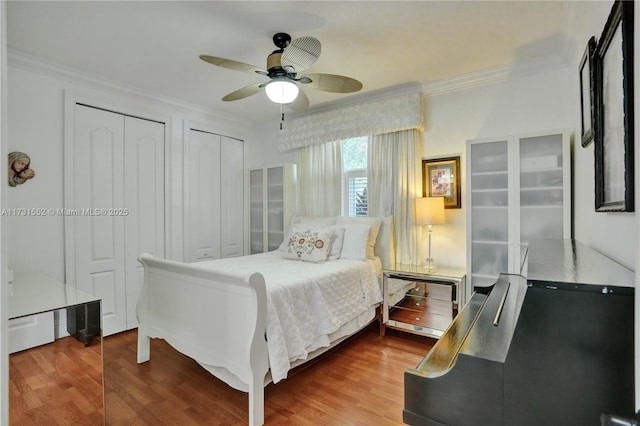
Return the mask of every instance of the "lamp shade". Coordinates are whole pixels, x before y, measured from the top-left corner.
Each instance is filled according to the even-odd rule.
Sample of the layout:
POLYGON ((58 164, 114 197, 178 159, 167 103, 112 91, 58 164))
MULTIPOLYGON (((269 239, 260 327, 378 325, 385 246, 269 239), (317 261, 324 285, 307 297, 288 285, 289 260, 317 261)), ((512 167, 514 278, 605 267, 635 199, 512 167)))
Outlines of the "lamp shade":
POLYGON ((444 224, 445 220, 444 197, 427 197, 425 198, 419 198, 415 200, 415 222, 419 225, 429 225, 444 224))
POLYGON ((298 86, 294 83, 290 81, 280 80, 273 80, 266 85, 265 90, 267 95, 270 100, 276 103, 285 104, 289 103, 296 99, 298 94, 299 90, 298 86))

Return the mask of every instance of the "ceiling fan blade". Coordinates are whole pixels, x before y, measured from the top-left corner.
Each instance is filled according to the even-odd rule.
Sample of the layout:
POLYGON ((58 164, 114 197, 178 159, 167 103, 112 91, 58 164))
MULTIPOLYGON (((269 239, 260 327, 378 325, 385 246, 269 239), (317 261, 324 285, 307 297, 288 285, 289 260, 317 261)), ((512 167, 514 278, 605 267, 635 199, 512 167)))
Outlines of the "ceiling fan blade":
POLYGON ((296 112, 303 112, 307 110, 309 106, 309 100, 306 94, 301 90, 300 90, 295 100, 290 103, 285 104, 291 111, 296 112))
POLYGON ((254 74, 255 73, 263 75, 268 75, 267 71, 261 68, 255 66, 232 60, 208 55, 199 55, 200 59, 211 64, 233 70, 245 72, 254 74))
POLYGON ((228 94, 221 99, 224 101, 233 101, 245 98, 254 94, 258 93, 267 83, 257 83, 237 90, 228 94))
POLYGON ((350 93, 359 91, 362 87, 362 83, 352 78, 338 75, 319 73, 314 74, 307 74, 301 77, 298 81, 306 86, 323 91, 337 93, 350 93))
POLYGON ((321 46, 320 41, 313 37, 306 36, 295 39, 285 48, 282 54, 281 63, 282 67, 293 67, 296 73, 298 73, 307 69, 317 60, 321 52, 321 46))

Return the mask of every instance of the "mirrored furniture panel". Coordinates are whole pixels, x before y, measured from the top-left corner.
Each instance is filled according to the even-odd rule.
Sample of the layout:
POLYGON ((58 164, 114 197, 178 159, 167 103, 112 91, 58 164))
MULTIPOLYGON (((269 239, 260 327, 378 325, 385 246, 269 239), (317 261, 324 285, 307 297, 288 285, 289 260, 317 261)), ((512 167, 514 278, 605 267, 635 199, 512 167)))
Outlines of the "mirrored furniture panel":
POLYGON ((101 299, 33 270, 15 270, 10 284, 9 313, 9 342, 13 352, 10 356, 9 417, 11 424, 49 424, 70 418, 91 419, 92 424, 104 424, 105 414, 102 339, 100 322, 101 299), (57 311, 66 312, 68 336, 54 340, 53 314, 57 311), (46 336, 33 339, 34 329, 46 336))
POLYGON ((384 337, 385 328, 392 328, 438 339, 449 326, 465 302, 466 287, 465 270, 454 268, 440 268, 435 272, 429 272, 425 266, 419 265, 411 265, 395 264, 383 269, 383 306, 380 333, 384 337))

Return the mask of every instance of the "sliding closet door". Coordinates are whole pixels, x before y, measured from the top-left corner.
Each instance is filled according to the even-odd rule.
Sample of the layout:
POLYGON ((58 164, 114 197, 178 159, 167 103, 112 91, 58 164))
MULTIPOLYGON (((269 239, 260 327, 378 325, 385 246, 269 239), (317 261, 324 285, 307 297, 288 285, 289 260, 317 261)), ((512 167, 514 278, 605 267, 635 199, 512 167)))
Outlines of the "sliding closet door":
POLYGON ((123 188, 125 184, 124 161, 124 117, 119 114, 80 105, 75 106, 75 125, 73 151, 74 208, 78 213, 71 222, 75 231, 75 286, 102 299, 103 333, 107 335, 126 329, 125 245, 124 216, 108 215, 109 209, 125 208, 123 188))
POLYGON ((190 262, 208 259, 215 259, 220 258, 220 195, 220 176, 220 150, 221 136, 211 133, 190 129, 185 144, 185 195, 186 199, 185 208, 185 261, 190 262))
POLYGON ((139 254, 144 252, 163 258, 165 254, 164 245, 164 227, 165 223, 164 206, 164 124, 147 120, 125 116, 124 163, 124 193, 126 210, 124 210, 125 246, 125 262, 127 313, 127 330, 137 327, 136 305, 143 282, 143 266, 138 260, 139 254))

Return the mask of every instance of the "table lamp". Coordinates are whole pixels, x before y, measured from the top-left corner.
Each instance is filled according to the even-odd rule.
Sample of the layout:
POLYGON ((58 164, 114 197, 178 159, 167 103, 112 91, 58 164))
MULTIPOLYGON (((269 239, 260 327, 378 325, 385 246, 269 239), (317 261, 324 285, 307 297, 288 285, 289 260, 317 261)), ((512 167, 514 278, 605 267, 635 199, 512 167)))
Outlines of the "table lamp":
POLYGON ((415 224, 429 227, 428 228, 428 255, 425 262, 425 266, 430 273, 436 270, 431 253, 431 245, 432 225, 445 224, 444 197, 427 197, 423 198, 419 198, 415 200, 415 224))

